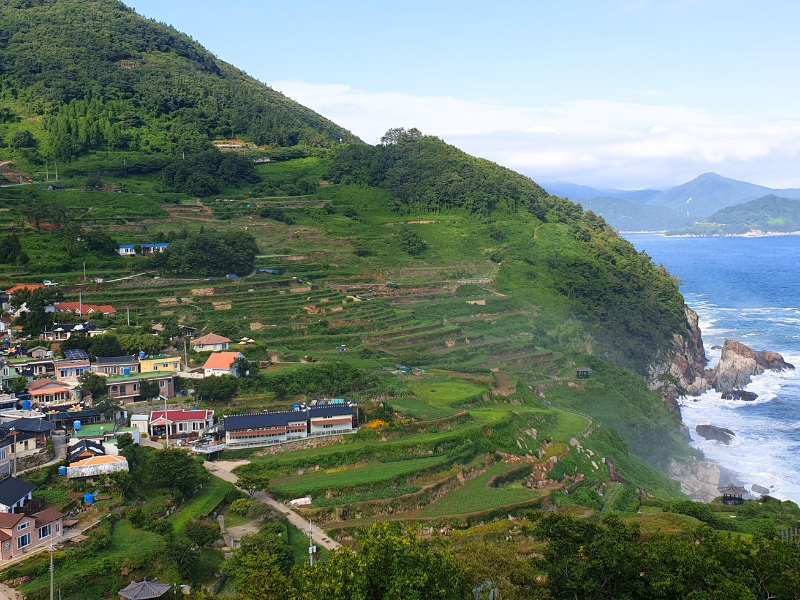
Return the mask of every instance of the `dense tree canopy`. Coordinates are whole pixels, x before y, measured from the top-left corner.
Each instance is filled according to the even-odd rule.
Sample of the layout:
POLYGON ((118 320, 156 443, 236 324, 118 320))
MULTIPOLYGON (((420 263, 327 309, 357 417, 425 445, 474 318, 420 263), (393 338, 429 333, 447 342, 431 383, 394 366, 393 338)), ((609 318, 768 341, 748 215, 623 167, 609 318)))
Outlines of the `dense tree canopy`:
MULTIPOLYGON (((90 149, 131 149, 175 154, 203 149, 211 138, 244 137, 260 145, 293 146, 302 140, 310 145, 329 145, 340 140, 355 141, 352 134, 213 56, 189 37, 164 24, 146 20, 117 0, 13 0, 0 5, 0 96, 12 100, 1 121, 12 124, 21 112, 25 117, 44 116, 45 135, 38 149, 39 154, 64 161, 90 149)), ((19 131, 12 140, 17 148, 34 150, 36 141, 30 131, 19 131)))
POLYGON ((170 245, 165 252, 154 255, 151 259, 151 265, 162 273, 174 275, 188 275, 221 276, 228 274, 246 275, 252 272, 258 249, 254 237, 249 233, 238 231, 227 231, 225 232, 208 232, 198 233, 186 239, 180 240, 170 245))

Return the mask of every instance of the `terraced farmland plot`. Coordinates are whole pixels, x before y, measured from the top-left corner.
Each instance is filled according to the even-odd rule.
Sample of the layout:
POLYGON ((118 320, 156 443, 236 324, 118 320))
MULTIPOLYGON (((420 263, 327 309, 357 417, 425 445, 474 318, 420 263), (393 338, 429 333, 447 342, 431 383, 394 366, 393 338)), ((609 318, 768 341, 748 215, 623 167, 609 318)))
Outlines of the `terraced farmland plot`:
POLYGON ((442 499, 423 509, 419 513, 419 517, 432 517, 467 514, 536 499, 545 493, 541 491, 512 486, 500 488, 486 487, 492 477, 506 472, 519 465, 499 463, 489 468, 486 472, 470 481, 464 486, 452 492, 442 499))
POLYGON ((283 497, 298 496, 309 494, 314 495, 330 489, 345 488, 368 485, 391 480, 427 468, 441 464, 447 460, 447 456, 435 456, 387 463, 373 462, 344 470, 335 469, 329 470, 334 472, 316 471, 300 476, 294 476, 273 479, 270 483, 270 490, 283 497))

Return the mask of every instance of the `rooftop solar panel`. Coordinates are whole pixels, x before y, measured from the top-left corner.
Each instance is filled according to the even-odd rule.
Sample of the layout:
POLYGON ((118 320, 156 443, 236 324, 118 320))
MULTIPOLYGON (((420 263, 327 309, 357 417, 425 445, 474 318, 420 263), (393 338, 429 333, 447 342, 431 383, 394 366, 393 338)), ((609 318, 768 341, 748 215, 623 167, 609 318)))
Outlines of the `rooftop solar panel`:
POLYGON ((67 359, 72 360, 85 360, 89 358, 87 352, 81 349, 70 349, 65 351, 65 355, 67 359))

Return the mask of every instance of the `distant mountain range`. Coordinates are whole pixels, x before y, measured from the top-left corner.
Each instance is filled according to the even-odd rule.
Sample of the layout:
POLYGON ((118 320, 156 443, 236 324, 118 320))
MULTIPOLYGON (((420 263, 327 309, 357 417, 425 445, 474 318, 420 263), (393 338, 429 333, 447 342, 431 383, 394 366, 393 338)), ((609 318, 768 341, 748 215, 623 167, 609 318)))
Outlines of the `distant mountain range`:
POLYGON ((601 215, 611 226, 620 231, 645 231, 670 230, 693 225, 704 220, 720 210, 769 196, 785 199, 800 199, 800 189, 788 189, 780 190, 727 178, 714 173, 705 173, 691 181, 663 191, 650 189, 633 191, 612 189, 596 188, 569 183, 544 184, 545 189, 552 194, 569 198, 581 204, 586 209, 601 215))

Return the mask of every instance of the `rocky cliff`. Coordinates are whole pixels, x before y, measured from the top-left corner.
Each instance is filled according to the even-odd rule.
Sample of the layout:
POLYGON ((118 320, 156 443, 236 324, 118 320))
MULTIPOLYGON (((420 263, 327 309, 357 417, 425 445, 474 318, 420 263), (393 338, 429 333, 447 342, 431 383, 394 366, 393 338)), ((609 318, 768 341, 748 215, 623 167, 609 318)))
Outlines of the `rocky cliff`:
POLYGON ((767 370, 780 371, 788 369, 794 369, 794 366, 784 360, 780 354, 767 351, 754 351, 746 345, 736 341, 728 339, 723 346, 720 360, 717 366, 705 373, 711 387, 724 394, 743 388, 751 382, 751 377, 762 373, 767 370))
POLYGON ((687 331, 684 335, 674 333, 671 348, 661 352, 650 367, 648 377, 648 384, 651 389, 662 389, 664 375, 671 375, 691 395, 698 395, 706 391, 709 386, 705 377, 707 362, 703 345, 698 315, 686 306, 685 311, 687 322, 687 331))

